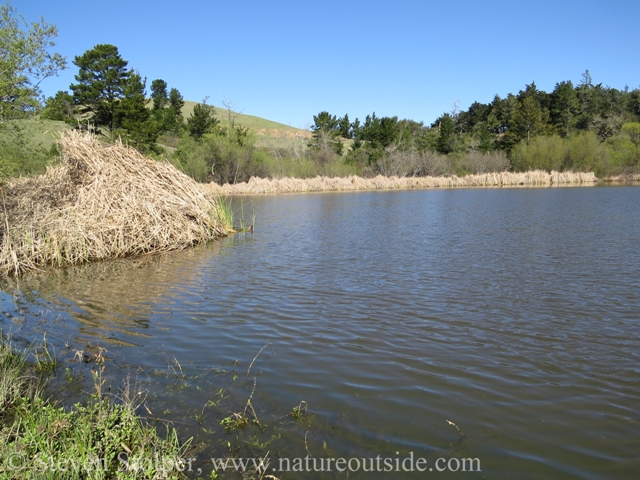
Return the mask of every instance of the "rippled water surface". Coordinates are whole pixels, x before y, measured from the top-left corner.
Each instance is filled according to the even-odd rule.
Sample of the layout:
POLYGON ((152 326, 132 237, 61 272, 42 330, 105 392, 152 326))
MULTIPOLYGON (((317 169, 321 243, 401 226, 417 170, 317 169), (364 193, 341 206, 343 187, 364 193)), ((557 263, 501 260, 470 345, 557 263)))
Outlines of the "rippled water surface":
MULTIPOLYGON (((436 478, 638 478, 640 459, 640 187, 598 187, 594 188, 431 190, 243 197, 244 211, 256 214, 255 233, 231 237, 204 247, 142 260, 112 262, 65 270, 4 286, 1 326, 21 342, 34 340, 46 330, 49 341, 57 345, 59 358, 81 381, 67 384, 59 372, 60 398, 75 402, 79 389, 90 389, 85 365, 73 358, 73 352, 99 343, 108 349, 107 375, 117 385, 127 376, 148 388, 148 405, 158 416, 176 421, 184 435, 194 435, 202 455, 219 453, 220 440, 240 443, 275 435, 270 444, 245 447, 255 454, 277 451, 280 456, 387 457, 462 458, 479 458, 482 473, 431 473, 436 478), (265 427, 226 435, 218 422, 228 414, 243 410, 255 384, 252 404, 265 427), (286 415, 304 399, 312 415, 298 423, 286 415)), ((345 474, 282 474, 281 478, 347 478, 345 474)), ((377 478, 404 478, 407 473, 385 473, 377 478)), ((348 478, 373 478, 358 471, 348 478)))

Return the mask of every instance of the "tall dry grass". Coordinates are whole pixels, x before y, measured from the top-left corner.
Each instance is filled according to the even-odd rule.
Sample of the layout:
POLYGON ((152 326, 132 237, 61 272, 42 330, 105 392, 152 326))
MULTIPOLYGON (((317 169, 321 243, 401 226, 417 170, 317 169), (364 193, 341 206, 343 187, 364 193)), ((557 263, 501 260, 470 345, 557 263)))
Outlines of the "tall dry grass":
POLYGON ((609 178, 605 179, 610 182, 622 182, 620 183, 629 182, 640 182, 640 174, 629 173, 627 174, 623 174, 609 177, 609 178))
POLYGON ((594 184, 597 179, 593 173, 559 172, 547 172, 539 170, 521 173, 503 172, 469 175, 462 177, 453 176, 400 177, 393 176, 389 177, 379 176, 372 178, 365 178, 354 176, 342 178, 317 177, 309 179, 282 178, 272 180, 252 177, 249 182, 231 185, 227 184, 220 186, 216 184, 210 184, 211 190, 219 194, 235 195, 243 194, 284 193, 302 192, 345 191, 387 189, 474 187, 531 186, 582 185, 594 184))
POLYGON ((132 148, 121 144, 105 144, 89 134, 67 131, 61 135, 60 144, 63 157, 61 162, 40 176, 12 179, 5 184, 2 193, 2 225, 0 231, 0 276, 17 274, 47 265, 58 266, 180 249, 226 234, 230 226, 221 220, 220 208, 210 189, 204 187, 169 164, 146 158, 132 148))

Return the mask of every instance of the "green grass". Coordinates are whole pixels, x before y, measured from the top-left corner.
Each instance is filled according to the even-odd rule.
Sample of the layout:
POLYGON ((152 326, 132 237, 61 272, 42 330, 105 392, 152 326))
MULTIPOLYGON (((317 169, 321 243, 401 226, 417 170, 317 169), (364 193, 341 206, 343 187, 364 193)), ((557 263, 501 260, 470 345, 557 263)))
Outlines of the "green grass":
POLYGON ((155 428, 140 419, 135 412, 141 399, 127 389, 122 391, 118 401, 112 397, 102 395, 102 372, 105 366, 96 362, 95 395, 88 401, 68 409, 58 406, 45 399, 42 377, 35 376, 39 369, 29 363, 29 351, 21 352, 15 350, 7 339, 0 338, 0 479, 75 479, 79 478, 98 479, 179 479, 185 476, 179 471, 184 468, 183 462, 189 443, 181 444, 174 429, 167 428, 165 437, 160 437, 155 428))
POLYGON ((55 146, 60 132, 68 127, 62 122, 47 120, 31 119, 27 120, 17 120, 0 123, 0 177, 8 177, 43 173, 48 165, 55 161, 57 154, 55 146))
MULTIPOLYGON (((243 114, 239 114, 235 119, 235 123, 248 128, 259 134, 262 129, 265 136, 279 136, 283 134, 293 134, 306 131, 294 127, 255 116, 243 114)), ((214 106, 216 113, 216 118, 224 125, 229 124, 227 110, 223 108, 214 106)), ((182 111, 185 121, 191 114, 195 106, 198 102, 186 101, 182 111)))
POLYGON ((38 146, 48 150, 56 143, 60 132, 70 127, 63 122, 59 121, 34 119, 28 119, 26 120, 14 120, 6 123, 0 127, 0 142, 14 142, 16 135, 20 135, 29 140, 30 144, 38 146))

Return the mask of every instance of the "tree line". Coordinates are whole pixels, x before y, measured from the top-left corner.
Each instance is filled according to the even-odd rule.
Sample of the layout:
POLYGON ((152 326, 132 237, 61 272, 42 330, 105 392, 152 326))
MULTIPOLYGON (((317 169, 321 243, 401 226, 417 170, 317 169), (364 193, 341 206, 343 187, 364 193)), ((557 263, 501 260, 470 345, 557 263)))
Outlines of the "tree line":
POLYGON ((66 60, 57 53, 50 53, 58 29, 43 21, 29 26, 9 4, 0 7, 0 152, 0 168, 8 156, 23 159, 34 158, 35 149, 28 150, 28 137, 20 133, 19 119, 39 117, 88 128, 108 139, 120 138, 144 153, 168 158, 184 171, 201 181, 236 182, 248 180, 252 176, 375 175, 443 175, 537 168, 563 170, 592 170, 599 176, 638 171, 640 156, 640 89, 618 89, 594 83, 589 71, 585 71, 576 86, 569 80, 558 82, 551 93, 539 90, 534 81, 516 94, 496 95, 490 103, 475 102, 466 110, 459 110, 457 105, 428 125, 414 120, 370 114, 363 120, 351 120, 348 114, 340 117, 324 111, 314 116, 311 140, 299 138, 277 142, 267 139, 258 140, 250 131, 234 123, 229 105, 229 124, 222 125, 206 98, 195 106, 188 118, 183 118, 184 99, 179 90, 162 79, 153 79, 147 91, 147 79, 124 60, 115 45, 100 44, 75 57, 72 63, 78 70, 68 91, 60 91, 41 102, 40 82, 67 67, 66 60), (159 143, 172 146, 167 151, 159 143))
MULTIPOLYGON (((439 163, 449 163, 449 169, 468 173, 465 168, 457 168, 465 158, 498 155, 508 158, 511 169, 542 168, 550 163, 557 169, 600 169, 602 173, 621 173, 638 167, 638 139, 640 132, 640 89, 618 89, 594 83, 588 70, 583 73, 580 83, 574 86, 570 80, 558 82, 551 93, 539 90, 534 81, 516 94, 511 93, 503 98, 496 94, 491 103, 474 102, 467 110, 458 110, 456 104, 451 112, 444 113, 429 125, 411 120, 395 117, 377 117, 375 113, 367 116, 362 123, 357 117, 352 123, 346 113, 342 118, 324 111, 314 117, 312 149, 345 157, 345 161, 359 165, 366 170, 383 173, 389 170, 389 164, 400 163, 409 156, 434 158, 434 155, 446 156, 439 163), (606 166, 602 161, 582 162, 572 161, 565 148, 574 145, 576 136, 590 144, 594 151, 608 152, 606 166), (534 150, 542 144, 555 146, 547 149, 546 155, 567 157, 562 161, 544 162, 540 159, 530 160, 534 150)), ((494 162, 496 167, 503 166, 502 162, 494 162)), ((420 173, 414 168, 412 174, 420 173)))
POLYGON ((62 121, 75 125, 79 123, 87 125, 96 130, 102 128, 108 131, 111 136, 116 133, 144 153, 152 152, 159 153, 157 142, 158 136, 166 132, 180 133, 184 123, 182 111, 185 101, 177 88, 168 89, 166 81, 159 79, 151 81, 151 95, 147 97, 147 79, 134 69, 128 67, 128 62, 122 58, 116 46, 108 44, 100 44, 73 59, 73 64, 79 69, 74 78, 76 82, 70 85, 70 91, 59 91, 53 96, 46 99, 40 117, 46 119, 62 121))

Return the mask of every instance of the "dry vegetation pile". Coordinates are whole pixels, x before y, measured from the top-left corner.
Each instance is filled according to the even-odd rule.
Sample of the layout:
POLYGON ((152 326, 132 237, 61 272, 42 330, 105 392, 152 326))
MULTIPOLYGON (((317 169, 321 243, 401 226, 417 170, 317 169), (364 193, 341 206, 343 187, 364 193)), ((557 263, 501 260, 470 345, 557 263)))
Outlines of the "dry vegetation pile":
POLYGON ((548 172, 537 170, 523 173, 517 173, 505 172, 470 175, 462 177, 452 176, 444 177, 391 177, 379 176, 372 178, 365 178, 354 176, 339 178, 318 177, 307 179, 284 178, 271 180, 252 177, 249 182, 230 185, 225 183, 222 187, 211 183, 212 191, 226 195, 246 194, 336 191, 390 189, 473 187, 532 186, 582 185, 594 184, 597 179, 593 173, 559 172, 548 172))
POLYGON ((40 176, 11 179, 2 186, 2 226, 0 230, 0 276, 16 274, 46 265, 62 265, 181 249, 226 234, 228 226, 224 222, 224 215, 211 190, 202 186, 170 164, 148 159, 133 149, 121 144, 104 144, 91 135, 67 130, 60 139, 63 160, 40 176))

